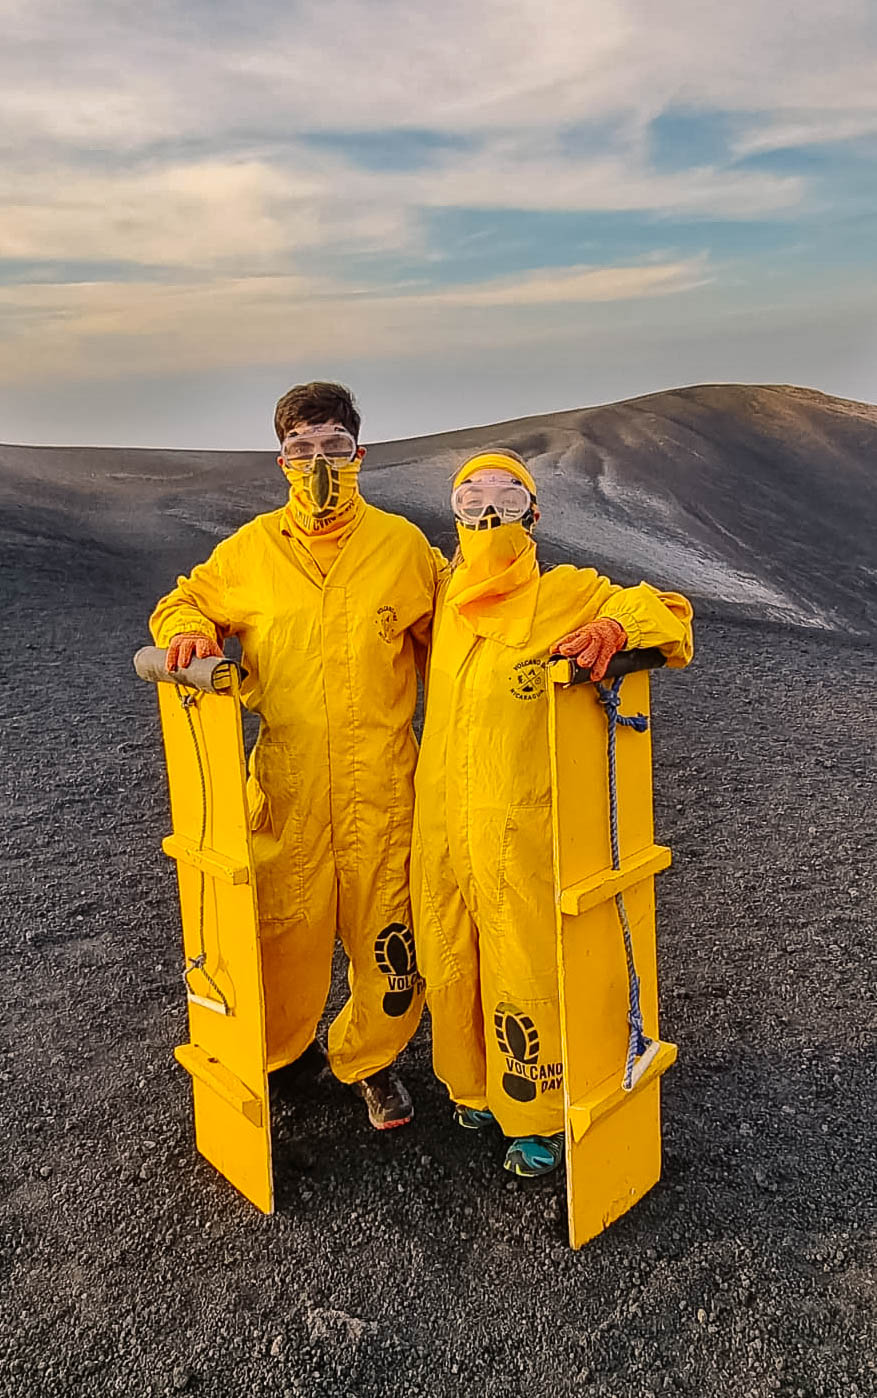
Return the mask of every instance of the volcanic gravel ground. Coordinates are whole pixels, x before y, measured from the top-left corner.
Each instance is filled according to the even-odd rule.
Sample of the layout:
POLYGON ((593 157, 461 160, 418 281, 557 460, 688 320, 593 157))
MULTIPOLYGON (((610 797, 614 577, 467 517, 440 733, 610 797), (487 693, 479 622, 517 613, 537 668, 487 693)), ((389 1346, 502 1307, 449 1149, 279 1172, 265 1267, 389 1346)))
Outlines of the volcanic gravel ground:
POLYGON ((863 1395, 877 1393, 875 1294, 874 959, 875 654, 828 637, 715 623, 701 626, 695 666, 655 678, 656 811, 659 836, 674 846, 675 867, 658 881, 663 1030, 680 1044, 679 1064, 664 1081, 664 1179, 634 1211, 576 1255, 567 1248, 562 1178, 518 1183, 501 1171, 501 1140, 453 1130, 444 1093, 431 1075, 426 1025, 404 1058, 418 1113, 411 1128, 381 1136, 369 1129, 361 1103, 333 1080, 312 1082, 274 1121, 278 1214, 262 1218, 193 1151, 189 1084, 171 1051, 186 1035, 174 870, 158 848, 169 821, 154 692, 134 677, 129 660, 160 582, 134 561, 78 552, 53 545, 52 578, 38 549, 26 574, 8 563, 15 642, 5 684, 6 755, 0 778, 11 830, 3 859, 2 1024, 0 1391, 5 1395, 388 1395, 723 1395, 863 1395))

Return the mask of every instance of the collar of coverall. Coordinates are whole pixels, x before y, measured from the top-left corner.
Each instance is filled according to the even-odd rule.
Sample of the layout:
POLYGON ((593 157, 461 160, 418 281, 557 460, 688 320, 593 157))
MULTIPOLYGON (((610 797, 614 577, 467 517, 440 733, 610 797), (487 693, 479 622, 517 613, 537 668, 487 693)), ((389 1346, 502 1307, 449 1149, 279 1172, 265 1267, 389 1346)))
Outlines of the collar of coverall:
POLYGON ((280 531, 285 535, 301 542, 308 548, 315 539, 321 540, 332 538, 340 547, 360 524, 365 514, 366 503, 363 497, 357 491, 342 508, 326 518, 317 529, 308 528, 296 518, 296 511, 292 501, 288 500, 283 510, 283 520, 280 531))

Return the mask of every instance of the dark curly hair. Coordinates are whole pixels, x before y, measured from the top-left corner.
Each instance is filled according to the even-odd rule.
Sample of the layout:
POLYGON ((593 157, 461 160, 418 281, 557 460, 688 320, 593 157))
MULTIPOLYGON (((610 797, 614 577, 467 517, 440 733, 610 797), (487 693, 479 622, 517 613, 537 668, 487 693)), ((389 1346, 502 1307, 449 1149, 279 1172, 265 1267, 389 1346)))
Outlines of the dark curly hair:
POLYGON ((342 384, 317 381, 294 386, 277 401, 274 417, 274 425, 278 440, 281 444, 295 423, 314 425, 329 421, 334 421, 344 426, 358 443, 361 418, 351 391, 342 384))

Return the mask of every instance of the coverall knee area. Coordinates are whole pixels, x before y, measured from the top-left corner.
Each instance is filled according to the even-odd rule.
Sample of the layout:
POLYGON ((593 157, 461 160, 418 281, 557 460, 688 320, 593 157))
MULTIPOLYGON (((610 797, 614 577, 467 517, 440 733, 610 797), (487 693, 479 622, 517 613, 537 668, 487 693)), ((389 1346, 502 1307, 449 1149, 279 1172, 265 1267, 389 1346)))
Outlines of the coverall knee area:
MULTIPOLYGON (((343 1082, 356 1082, 393 1063, 418 1026, 423 1006, 423 983, 416 965, 407 887, 397 890, 397 898, 388 900, 379 888, 387 869, 371 869, 365 877, 337 878, 330 857, 323 869, 304 881, 304 913, 292 918, 260 918, 269 1071, 298 1058, 314 1038, 329 995, 335 943, 340 938, 348 959, 349 995, 329 1027, 328 1052, 331 1070, 343 1082), (294 972, 294 994, 288 991, 294 972)), ((265 864, 257 860, 256 869, 260 903, 265 901, 265 864)), ((265 831, 255 833, 262 852, 265 831)))

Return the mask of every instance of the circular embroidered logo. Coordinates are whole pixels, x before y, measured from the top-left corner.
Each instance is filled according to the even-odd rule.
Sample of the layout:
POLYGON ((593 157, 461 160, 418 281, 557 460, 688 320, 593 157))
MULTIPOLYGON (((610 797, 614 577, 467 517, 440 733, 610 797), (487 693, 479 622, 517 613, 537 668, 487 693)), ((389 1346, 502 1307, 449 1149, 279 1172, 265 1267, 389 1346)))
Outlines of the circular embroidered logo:
POLYGON ((378 610, 376 620, 379 636, 386 643, 391 643, 395 637, 398 624, 398 615, 396 609, 390 605, 383 605, 378 610))
POLYGON ((510 676, 511 683, 510 692, 515 698, 523 701, 536 700, 545 692, 545 686, 544 663, 538 658, 530 658, 517 663, 510 676))

